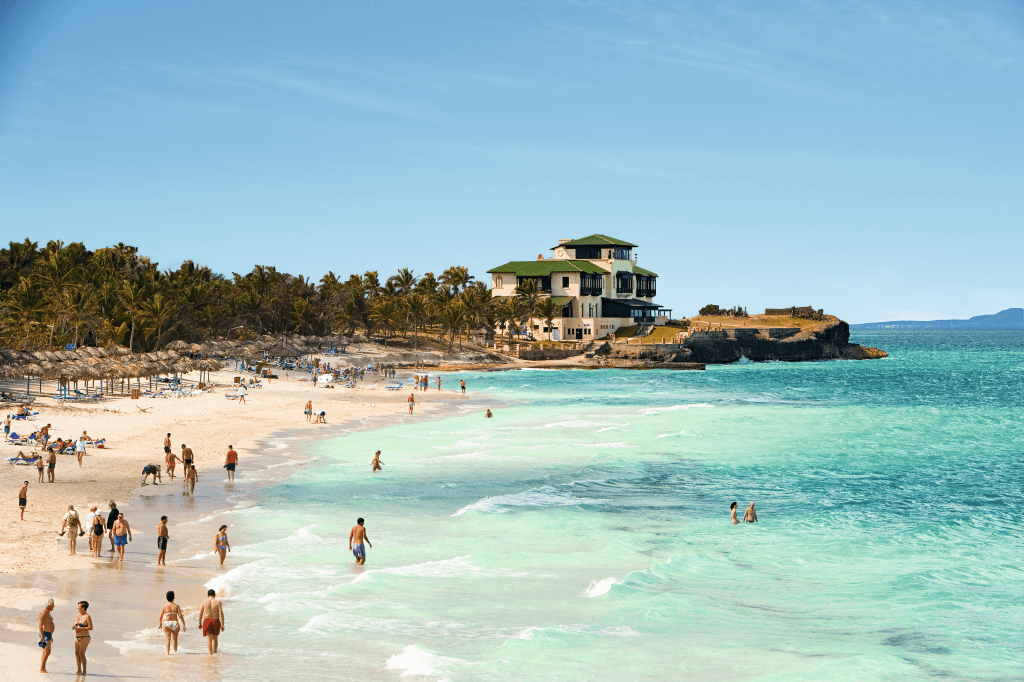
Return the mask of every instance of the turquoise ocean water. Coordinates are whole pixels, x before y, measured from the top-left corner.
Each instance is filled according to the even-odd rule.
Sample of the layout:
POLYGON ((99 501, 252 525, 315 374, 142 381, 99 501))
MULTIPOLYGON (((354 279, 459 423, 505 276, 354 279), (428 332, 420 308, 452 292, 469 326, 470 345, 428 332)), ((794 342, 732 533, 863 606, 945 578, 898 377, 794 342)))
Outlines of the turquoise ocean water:
POLYGON ((246 560, 210 583, 228 594, 229 624, 222 648, 237 660, 224 678, 254 681, 277 669, 298 679, 569 680, 1024 680, 1024 570, 1021 425, 1024 414, 1024 334, 1011 332, 890 332, 859 335, 855 340, 887 349, 893 357, 879 361, 711 366, 704 372, 640 371, 526 371, 462 374, 472 391, 508 403, 486 421, 479 411, 315 442, 282 439, 272 446, 313 461, 264 491, 259 505, 233 514, 233 561, 246 560), (364 516, 372 545, 365 568, 353 568, 346 537, 357 516, 364 516), (756 502, 760 523, 730 525, 728 504, 756 502), (368 463, 376 449, 383 449, 384 473, 371 474, 368 463))

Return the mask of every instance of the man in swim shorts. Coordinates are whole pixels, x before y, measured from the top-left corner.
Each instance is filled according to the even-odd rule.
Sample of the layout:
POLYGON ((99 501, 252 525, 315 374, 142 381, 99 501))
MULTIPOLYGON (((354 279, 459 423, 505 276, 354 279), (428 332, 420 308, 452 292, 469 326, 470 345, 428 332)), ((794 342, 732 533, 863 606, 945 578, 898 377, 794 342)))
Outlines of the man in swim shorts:
POLYGON ((176 462, 178 461, 178 457, 172 452, 170 446, 164 446, 165 462, 165 467, 169 477, 169 480, 173 481, 174 477, 176 462))
POLYGON ((123 564, 124 554, 127 544, 132 540, 130 526, 123 516, 124 515, 119 513, 118 517, 111 531, 118 557, 118 564, 120 568, 123 564))
POLYGON ((349 548, 353 553, 356 558, 355 563, 362 566, 365 562, 365 550, 364 543, 372 549, 372 545, 368 539, 364 525, 364 518, 357 518, 357 525, 352 528, 350 532, 349 543, 349 548))
POLYGON ((48 482, 55 482, 55 467, 57 459, 55 450, 50 450, 47 459, 47 468, 48 482))
POLYGON ((167 524, 168 516, 161 516, 157 529, 158 565, 166 565, 165 558, 169 536, 167 524))
POLYGON ((229 444, 226 456, 225 468, 228 474, 228 480, 233 482, 238 459, 238 453, 233 450, 233 446, 229 444))
POLYGON ((46 605, 39 615, 38 625, 40 638, 39 645, 42 649, 40 673, 49 673, 46 669, 46 663, 51 653, 52 641, 52 637, 55 627, 51 613, 54 608, 54 603, 53 599, 48 599, 46 605))
POLYGON ((27 493, 29 482, 25 481, 18 494, 20 511, 20 517, 23 522, 24 519, 24 515, 27 504, 27 493))
POLYGON ((414 394, 411 393, 407 401, 408 405, 409 414, 413 413, 415 403, 415 399, 414 394))
POLYGON ((154 485, 158 484, 161 476, 161 465, 151 463, 146 465, 142 471, 143 479, 142 484, 143 486, 147 485, 146 479, 151 475, 153 476, 153 483, 154 485))
POLYGON ((210 588, 207 593, 208 597, 202 604, 199 610, 199 620, 201 631, 207 638, 209 655, 217 654, 218 644, 218 638, 221 631, 225 630, 225 621, 221 603, 216 598, 216 591, 210 588))

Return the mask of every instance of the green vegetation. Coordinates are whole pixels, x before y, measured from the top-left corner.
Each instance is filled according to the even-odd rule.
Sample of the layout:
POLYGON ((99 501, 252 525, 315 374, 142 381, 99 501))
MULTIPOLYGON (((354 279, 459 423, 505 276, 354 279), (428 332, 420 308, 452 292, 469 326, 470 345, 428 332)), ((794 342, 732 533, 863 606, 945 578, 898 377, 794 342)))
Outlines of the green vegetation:
POLYGON ((723 309, 714 304, 709 304, 700 309, 699 316, 719 316, 742 317, 749 317, 745 307, 737 306, 731 309, 723 309))
MULTIPOLYGON (((484 282, 477 282, 464 266, 449 267, 437 278, 432 272, 418 277, 404 267, 382 284, 376 270, 342 279, 331 271, 316 284, 304 276, 279 272, 272 266, 256 265, 251 272, 226 277, 188 260, 175 270, 159 270, 158 264, 138 255, 138 248, 122 244, 90 252, 82 243, 49 242, 43 249, 27 239, 0 250, 0 345, 28 350, 60 348, 68 344, 105 346, 124 344, 133 352, 158 350, 177 338, 191 343, 223 338, 245 339, 270 333, 294 333, 306 335, 352 334, 361 331, 384 340, 412 332, 414 343, 423 329, 447 340, 449 349, 469 331, 496 323, 501 305, 484 282)), ((524 304, 515 298, 507 312, 522 323, 524 304)))

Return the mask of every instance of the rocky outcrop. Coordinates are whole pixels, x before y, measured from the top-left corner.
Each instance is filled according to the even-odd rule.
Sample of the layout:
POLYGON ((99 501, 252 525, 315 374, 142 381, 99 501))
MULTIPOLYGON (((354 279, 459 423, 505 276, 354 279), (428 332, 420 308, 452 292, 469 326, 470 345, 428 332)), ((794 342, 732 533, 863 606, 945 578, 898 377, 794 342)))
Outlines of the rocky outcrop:
POLYGON ((735 362, 744 357, 752 361, 805 361, 847 359, 873 359, 887 357, 887 353, 879 349, 860 346, 849 342, 849 324, 840 321, 818 330, 806 330, 781 338, 764 330, 753 328, 728 329, 715 331, 695 332, 681 344, 657 344, 645 345, 623 344, 607 344, 596 352, 607 357, 657 362, 723 364, 735 362))

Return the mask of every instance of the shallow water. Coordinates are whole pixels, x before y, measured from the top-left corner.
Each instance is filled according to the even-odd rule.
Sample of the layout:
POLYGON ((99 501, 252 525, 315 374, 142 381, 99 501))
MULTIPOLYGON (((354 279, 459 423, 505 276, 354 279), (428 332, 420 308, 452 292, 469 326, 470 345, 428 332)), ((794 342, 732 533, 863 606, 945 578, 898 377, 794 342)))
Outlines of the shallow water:
POLYGON ((226 679, 263 680, 270 669, 322 679, 572 680, 637 679, 813 680, 1022 679, 1022 486, 1020 426, 1024 411, 1024 334, 1013 332, 885 332, 859 335, 856 341, 885 348, 893 357, 879 361, 711 366, 706 372, 530 371, 475 373, 446 377, 447 386, 464 377, 471 391, 513 401, 487 421, 478 412, 309 443, 290 442, 296 455, 317 457, 265 491, 258 506, 235 513, 232 560, 245 562, 209 583, 227 594, 229 626, 221 645, 238 663, 223 672, 226 679), (346 537, 357 516, 364 516, 372 545, 365 568, 354 568, 346 537), (756 502, 760 523, 732 526, 727 515, 731 501, 756 502), (368 463, 382 449, 385 472, 372 474, 368 463))

